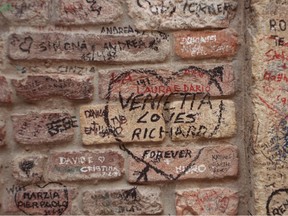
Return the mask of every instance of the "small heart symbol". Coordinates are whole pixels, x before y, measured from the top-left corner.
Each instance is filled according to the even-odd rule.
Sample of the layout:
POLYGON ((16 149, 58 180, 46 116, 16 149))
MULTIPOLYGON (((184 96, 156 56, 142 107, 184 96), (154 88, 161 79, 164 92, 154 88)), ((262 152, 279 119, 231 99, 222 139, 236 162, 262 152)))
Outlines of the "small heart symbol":
POLYGON ((102 163, 105 161, 105 157, 101 156, 99 158, 98 156, 98 160, 102 163))
POLYGON ((30 53, 30 50, 33 43, 33 38, 30 36, 26 37, 25 37, 23 42, 21 43, 20 43, 19 47, 21 50, 21 51, 30 53))

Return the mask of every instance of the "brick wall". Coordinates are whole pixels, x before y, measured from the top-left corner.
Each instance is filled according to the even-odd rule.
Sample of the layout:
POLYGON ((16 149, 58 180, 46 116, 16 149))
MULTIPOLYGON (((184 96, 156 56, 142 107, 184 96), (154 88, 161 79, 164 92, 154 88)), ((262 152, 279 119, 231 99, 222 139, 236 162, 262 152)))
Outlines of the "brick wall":
POLYGON ((194 1, 127 0, 0 0, 0 189, 0 214, 24 214, 79 215, 160 214, 166 215, 205 214, 229 215, 248 214, 251 204, 248 148, 251 119, 247 113, 251 112, 247 95, 247 87, 250 82, 247 58, 245 10, 246 2, 234 0, 194 1))
POLYGON ((255 212, 256 214, 277 215, 287 215, 287 191, 287 153, 288 139, 287 84, 288 80, 287 65, 287 41, 288 31, 286 25, 288 16, 286 12, 288 8, 288 1, 268 0, 266 1, 252 1, 250 10, 251 14, 250 18, 251 24, 249 27, 250 48, 252 56, 252 60, 251 69, 254 81, 251 93, 254 107, 253 124, 253 131, 251 151, 253 155, 253 168, 252 177, 254 180, 253 189, 255 212))

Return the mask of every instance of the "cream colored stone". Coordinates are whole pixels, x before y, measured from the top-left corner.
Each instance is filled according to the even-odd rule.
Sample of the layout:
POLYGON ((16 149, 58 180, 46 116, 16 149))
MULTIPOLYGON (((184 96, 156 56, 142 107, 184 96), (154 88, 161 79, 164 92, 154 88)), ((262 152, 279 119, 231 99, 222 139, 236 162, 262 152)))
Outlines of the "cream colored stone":
POLYGON ((9 57, 15 60, 60 60, 92 62, 142 62, 156 62, 165 60, 169 53, 169 37, 166 35, 161 38, 158 34, 123 36, 109 36, 90 34, 78 34, 48 33, 24 33, 20 34, 12 34, 9 38, 9 49, 8 53, 9 57))
POLYGON ((186 190, 176 191, 176 209, 177 215, 186 215, 190 214, 195 215, 195 214, 200 215, 236 215, 238 210, 239 196, 238 198, 237 192, 228 188, 221 188, 217 187, 215 188, 207 188, 199 189, 201 188, 190 190, 186 190))
POLYGON ((194 29, 211 27, 214 28, 224 28, 228 27, 230 22, 234 17, 237 6, 237 0, 215 0, 212 2, 209 0, 196 0, 192 1, 190 0, 186 1, 182 0, 181 1, 173 0, 166 1, 160 0, 127 0, 129 8, 129 15, 135 20, 137 28, 142 30, 167 29, 194 29))
POLYGON ((127 178, 129 182, 136 183, 146 183, 164 181, 172 181, 188 179, 216 179, 231 176, 236 177, 238 173, 238 150, 236 146, 227 145, 215 146, 211 145, 211 146, 188 148, 171 147, 135 148, 128 148, 122 145, 121 149, 125 151, 129 154, 127 178))
POLYGON ((288 56, 287 49, 288 31, 287 26, 288 16, 286 12, 288 8, 287 0, 262 0, 260 1, 252 0, 251 5, 256 16, 253 16, 249 31, 251 34, 252 73, 255 81, 252 94, 254 107, 254 128, 253 132, 254 136, 253 143, 253 170, 252 174, 253 180, 253 187, 256 215, 283 215, 287 214, 287 209, 288 191, 286 190, 288 182, 287 177, 287 168, 288 150, 287 146, 288 142, 288 99, 287 94, 288 72, 288 56))
POLYGON ((122 106, 126 106, 126 101, 124 98, 123 104, 119 103, 119 104, 81 106, 80 111, 81 131, 83 144, 86 145, 98 144, 115 143, 123 142, 127 143, 136 142, 158 142, 163 140, 165 136, 165 123, 162 114, 162 105, 157 108, 157 104, 153 109, 150 103, 145 104, 138 101, 136 97, 129 102, 127 107, 123 108, 122 106))
POLYGON ((16 25, 30 25, 34 26, 45 25, 48 23, 49 15, 49 8, 51 4, 51 0, 36 0, 38 1, 32 0, 2 0, 1 3, 1 11, 0 11, 3 17, 0 18, 0 22, 8 22, 9 24, 16 25))
POLYGON ((48 161, 46 165, 46 173, 45 180, 50 181, 66 181, 89 180, 99 180, 103 179, 108 180, 121 178, 123 174, 124 160, 121 154, 115 151, 72 151, 68 152, 54 152, 49 155, 48 161))
POLYGON ((211 100, 207 97, 200 100, 196 100, 191 95, 186 97, 186 101, 181 101, 171 102, 170 107, 170 133, 172 140, 176 141, 179 140, 191 140, 199 138, 218 138, 229 137, 233 136, 236 132, 237 127, 234 102, 229 100, 211 100))
POLYGON ((163 209, 162 203, 160 197, 160 189, 156 187, 148 187, 139 186, 135 187, 122 189, 91 191, 91 190, 83 192, 83 210, 85 214, 90 215, 128 215, 153 215, 161 213, 163 209))
POLYGON ((72 25, 79 24, 85 24, 83 25, 92 24, 107 24, 119 21, 119 19, 123 12, 122 6, 118 0, 108 0, 110 1, 104 0, 91 1, 83 0, 61 0, 57 2, 57 24, 67 25, 74 24, 72 25))

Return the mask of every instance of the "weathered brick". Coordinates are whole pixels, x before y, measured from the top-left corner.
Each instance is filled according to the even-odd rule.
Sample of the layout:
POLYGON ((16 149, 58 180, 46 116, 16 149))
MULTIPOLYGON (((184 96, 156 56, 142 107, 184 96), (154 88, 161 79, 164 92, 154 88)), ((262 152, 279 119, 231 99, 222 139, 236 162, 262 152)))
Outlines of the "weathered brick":
POLYGON ((235 106, 233 101, 227 100, 210 100, 209 97, 205 96, 200 100, 195 100, 195 94, 191 95, 191 94, 184 97, 182 101, 175 101, 170 103, 170 133, 172 140, 176 141, 183 140, 191 140, 199 138, 220 138, 229 137, 233 136, 236 132, 237 126, 236 119, 235 106))
POLYGON ((91 151, 75 151, 73 152, 54 152, 50 154, 48 159, 46 173, 46 180, 57 181, 65 181, 86 180, 117 179, 121 177, 123 173, 124 159, 118 152, 112 151, 101 152, 91 151))
POLYGON ((16 179, 21 182, 32 182, 34 183, 39 182, 43 180, 43 172, 45 160, 46 159, 42 156, 26 156, 22 157, 18 156, 13 160, 13 177, 16 179))
POLYGON ((55 183, 50 183, 43 185, 14 185, 6 189, 6 193, 3 197, 4 211, 8 213, 15 212, 20 212, 24 213, 28 215, 60 215, 64 214, 66 215, 70 213, 72 204, 72 200, 77 196, 78 191, 73 187, 67 187, 61 183, 55 183))
POLYGON ((72 116, 67 113, 32 113, 28 114, 21 114, 23 115, 15 114, 11 116, 13 124, 14 133, 14 137, 17 142, 21 144, 43 144, 63 142, 67 142, 72 140, 75 132, 73 128, 78 126, 76 117, 72 116))
POLYGON ((77 24, 107 24, 112 23, 118 21, 123 12, 121 4, 118 0, 112 0, 108 1, 104 0, 97 1, 81 0, 60 0, 57 4, 57 23, 62 25, 77 24))
POLYGON ((15 24, 20 25, 27 24, 35 26, 43 25, 47 24, 49 17, 48 11, 51 3, 50 0, 36 0, 38 1, 32 0, 2 0, 1 3, 0 10, 0 14, 2 14, 3 18, 0 18, 0 22, 7 22, 10 24, 15 24))
POLYGON ((212 2, 200 0, 194 0, 180 1, 174 0, 170 1, 154 0, 127 0, 129 7, 130 15, 136 23, 136 27, 143 30, 174 29, 195 29, 211 27, 214 28, 225 28, 229 26, 230 21, 234 18, 237 5, 237 0, 215 0, 212 2))
POLYGON ((238 206, 239 198, 236 191, 226 188, 221 188, 215 187, 217 188, 209 188, 188 190, 176 191, 176 214, 179 215, 236 215, 238 210, 238 206))
POLYGON ((111 190, 89 191, 85 191, 83 195, 83 210, 85 214, 92 215, 143 215, 160 214, 163 210, 162 203, 160 199, 160 192, 159 188, 151 187, 143 187, 136 187, 121 189, 111 190))
POLYGON ((230 95, 234 93, 235 89, 235 80, 232 65, 224 65, 214 66, 210 65, 209 67, 205 66, 188 66, 178 70, 171 71, 160 69, 134 69, 119 71, 120 70, 106 71, 101 71, 99 75, 99 93, 101 98, 106 99, 112 99, 119 98, 120 94, 124 98, 128 98, 133 94, 142 94, 145 96, 150 95, 153 97, 161 95, 167 96, 171 94, 190 93, 208 93, 212 96, 230 95))
POLYGON ((0 146, 4 146, 5 144, 6 129, 5 128, 5 121, 0 119, 0 146))
POLYGON ((0 76, 0 106, 2 102, 3 103, 11 103, 12 101, 12 92, 8 84, 7 80, 4 76, 0 76))
MULTIPOLYGON (((5 49, 4 48, 4 39, 1 35, 0 38, 0 70, 2 68, 4 57, 4 53, 5 49)), ((1 22, 0 20, 0 24, 1 26, 1 22)))
POLYGON ((208 146, 200 148, 199 147, 191 148, 186 147, 178 148, 172 147, 146 148, 135 148, 129 149, 123 145, 120 148, 129 154, 127 175, 128 175, 128 182, 144 182, 170 181, 188 179, 212 179, 223 178, 229 176, 237 176, 238 170, 238 152, 237 147, 229 145, 217 146, 208 146))
POLYGON ((26 79, 18 80, 12 80, 12 83, 18 95, 26 100, 31 101, 41 100, 47 98, 55 96, 60 96, 68 99, 75 100, 87 100, 92 99, 94 90, 93 80, 92 76, 63 75, 62 75, 32 75, 25 78, 26 79))
POLYGON ((117 104, 82 106, 80 109, 80 116, 82 140, 84 145, 101 144, 123 142, 127 143, 136 142, 157 142, 162 141, 165 137, 165 122, 162 113, 162 108, 161 104, 148 104, 139 102, 139 97, 136 96, 135 98, 121 101, 122 103, 117 104))
POLYGON ((9 57, 15 60, 45 60, 49 59, 54 60, 61 60, 95 62, 137 62, 141 61, 148 62, 153 62, 162 61, 169 55, 169 39, 166 34, 133 36, 109 36, 86 34, 72 34, 50 33, 25 33, 23 34, 12 34, 9 38, 9 57))
POLYGON ((235 55, 237 51, 238 47, 237 37, 237 33, 230 29, 224 29, 226 30, 212 31, 183 31, 174 33, 175 39, 175 46, 174 48, 177 55, 182 58, 187 59, 193 59, 214 58, 218 58, 231 57, 235 55))

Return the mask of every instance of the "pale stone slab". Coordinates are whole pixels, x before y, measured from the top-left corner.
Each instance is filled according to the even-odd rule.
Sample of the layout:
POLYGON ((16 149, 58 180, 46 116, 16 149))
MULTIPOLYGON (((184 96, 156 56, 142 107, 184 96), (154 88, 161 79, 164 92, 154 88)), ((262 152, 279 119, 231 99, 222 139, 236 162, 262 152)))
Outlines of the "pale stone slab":
POLYGON ((162 203, 160 199, 160 189, 155 187, 145 187, 141 186, 139 187, 135 187, 122 189, 108 190, 90 191, 85 191, 83 195, 83 210, 86 214, 91 215, 140 215, 149 215, 160 214, 163 210, 162 203))
POLYGON ((186 100, 171 102, 170 105, 170 133, 172 140, 176 141, 187 140, 191 140, 199 138, 219 138, 230 137, 235 135, 237 127, 235 110, 235 106, 233 101, 229 100, 211 100, 207 97, 205 97, 201 100, 195 100, 195 95, 187 95, 186 100))
POLYGON ((91 151, 76 151, 72 152, 54 152, 49 156, 46 169, 46 174, 45 179, 52 181, 71 181, 84 180, 119 179, 123 174, 124 158, 118 152, 112 151, 101 152, 91 151))
POLYGON ((49 0, 36 0, 38 1, 32 0, 2 0, 1 3, 0 9, 0 13, 3 17, 0 18, 0 25, 7 22, 10 24, 15 25, 30 25, 34 26, 45 25, 48 23, 49 17, 49 8, 51 5, 51 1, 49 0))
POLYGON ((51 33, 25 33, 21 34, 12 34, 9 38, 9 47, 8 56, 14 60, 60 60, 94 62, 137 62, 141 61, 146 62, 155 62, 165 60, 169 53, 170 44, 169 42, 169 38, 166 34, 162 35, 155 33, 154 35, 126 36, 114 36, 86 34, 73 34, 51 33))
POLYGON ((255 215, 287 215, 287 186, 288 183, 287 178, 287 162, 288 156, 287 152, 288 130, 288 108, 287 104, 288 100, 287 94, 288 72, 287 42, 288 38, 287 19, 288 2, 284 0, 265 0, 261 1, 251 0, 251 7, 254 12, 248 32, 253 33, 250 37, 251 41, 250 51, 252 55, 251 58, 252 74, 254 79, 252 95, 254 108, 253 137, 253 169, 252 176, 254 199, 255 215))
POLYGON ((199 189, 201 188, 190 190, 180 190, 176 191, 176 211, 177 215, 209 215, 237 215, 239 199, 237 192, 228 188, 212 187, 214 188, 209 188, 199 189))
POLYGON ((142 30, 169 29, 187 29, 216 28, 225 28, 229 26, 230 21, 234 18, 237 7, 237 0, 213 0, 212 2, 208 0, 172 0, 168 1, 158 0, 127 0, 129 8, 129 15, 135 20, 137 28, 142 30))
POLYGON ((99 0, 95 1, 83 0, 61 0, 57 2, 56 14, 57 12, 57 24, 66 25, 74 25, 101 24, 107 24, 119 21, 119 19, 123 13, 122 6, 118 0, 99 0))
POLYGON ((195 148, 188 147, 184 148, 158 147, 160 148, 128 148, 122 145, 121 149, 128 153, 129 157, 128 165, 128 181, 135 183, 143 182, 145 183, 163 181, 171 181, 189 179, 216 179, 231 176, 235 177, 238 173, 238 152, 237 147, 229 145, 224 145, 222 146, 208 146, 200 148, 195 147, 195 148))
POLYGON ((161 104, 152 105, 148 103, 147 104, 139 101, 139 97, 136 96, 127 100, 123 99, 117 104, 97 105, 83 106, 80 109, 81 132, 83 144, 86 145, 101 144, 123 142, 127 143, 136 142, 157 142, 162 141, 165 137, 165 121, 162 115, 162 108, 161 104))

